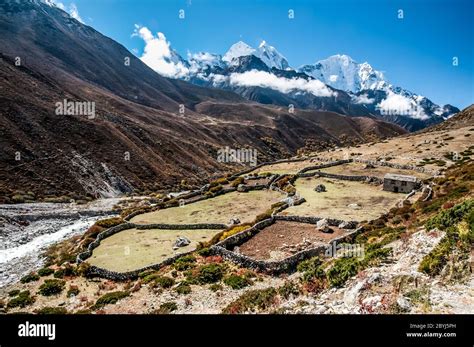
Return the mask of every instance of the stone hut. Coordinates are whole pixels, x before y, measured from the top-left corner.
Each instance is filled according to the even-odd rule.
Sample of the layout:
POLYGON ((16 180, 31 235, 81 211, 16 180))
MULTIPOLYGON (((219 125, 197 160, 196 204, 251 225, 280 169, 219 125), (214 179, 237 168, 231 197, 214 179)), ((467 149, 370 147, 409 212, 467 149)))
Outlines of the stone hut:
POLYGON ((398 193, 409 193, 413 190, 418 188, 419 182, 417 178, 413 176, 394 174, 389 173, 384 176, 383 190, 398 193))

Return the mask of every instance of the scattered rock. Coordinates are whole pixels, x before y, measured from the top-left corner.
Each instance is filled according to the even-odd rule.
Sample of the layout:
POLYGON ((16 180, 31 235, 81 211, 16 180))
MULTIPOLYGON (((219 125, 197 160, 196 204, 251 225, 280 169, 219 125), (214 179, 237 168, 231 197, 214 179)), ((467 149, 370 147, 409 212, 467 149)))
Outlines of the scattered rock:
POLYGON ((322 184, 320 184, 316 186, 314 190, 315 191, 319 193, 322 192, 326 192, 326 187, 322 184))
POLYGON ((349 208, 357 210, 361 208, 361 206, 356 203, 353 203, 348 205, 349 208))
POLYGON ((240 220, 237 218, 231 218, 230 220, 230 224, 233 225, 235 225, 240 224, 240 220))
POLYGON ((328 220, 326 219, 322 219, 320 220, 316 223, 316 227, 319 229, 323 228, 324 227, 329 226, 328 220))
POLYGON ((174 244, 174 249, 181 247, 184 247, 190 244, 191 242, 190 240, 185 237, 179 236, 181 237, 178 237, 174 244))
POLYGON ((405 312, 410 311, 411 307, 412 306, 410 301, 406 298, 403 296, 399 296, 397 299, 397 304, 401 310, 405 312))
POLYGON ((338 228, 343 229, 355 229, 357 226, 357 222, 353 221, 342 221, 338 226, 338 228))

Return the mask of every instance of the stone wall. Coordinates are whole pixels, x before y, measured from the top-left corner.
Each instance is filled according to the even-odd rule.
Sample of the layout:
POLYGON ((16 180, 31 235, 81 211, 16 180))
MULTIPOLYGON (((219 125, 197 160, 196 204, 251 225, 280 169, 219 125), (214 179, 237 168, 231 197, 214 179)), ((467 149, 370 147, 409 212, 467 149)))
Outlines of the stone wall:
MULTIPOLYGON (((178 225, 170 224, 149 224, 145 225, 130 223, 124 223, 117 226, 110 228, 99 233, 94 241, 89 244, 87 250, 77 255, 76 262, 79 264, 83 262, 87 259, 92 256, 93 250, 99 246, 102 240, 124 230, 132 229, 134 228, 143 230, 150 229, 160 229, 183 230, 190 229, 194 230, 199 229, 217 229, 222 230, 227 228, 228 226, 224 224, 213 224, 209 223, 197 224, 182 224, 178 225)), ((176 259, 184 255, 192 253, 194 251, 190 251, 169 258, 159 263, 129 272, 116 272, 94 266, 91 266, 89 270, 90 275, 121 281, 136 278, 140 272, 150 269, 158 269, 165 265, 171 264, 176 259)))
MULTIPOLYGON (((351 242, 363 229, 359 228, 349 234, 343 235, 333 240, 326 245, 322 245, 309 249, 301 251, 291 256, 279 261, 264 261, 251 258, 245 255, 234 252, 231 249, 244 243, 266 227, 274 223, 278 220, 296 221, 298 222, 315 224, 323 218, 315 217, 287 216, 274 216, 261 222, 246 230, 232 236, 212 246, 211 249, 213 253, 221 256, 225 259, 233 262, 241 266, 266 273, 273 274, 289 273, 295 270, 299 262, 321 254, 325 253, 328 248, 343 242, 351 242)), ((328 219, 329 225, 338 225, 345 221, 334 219, 328 219)))
POLYGON ((305 176, 303 177, 317 176, 336 179, 341 180, 355 181, 366 182, 370 183, 381 184, 385 181, 382 181, 384 180, 374 176, 356 175, 344 175, 315 171, 317 172, 304 174, 305 176))
POLYGON ((346 159, 348 160, 343 160, 333 161, 329 162, 329 163, 311 166, 304 168, 297 173, 296 175, 298 176, 308 171, 316 170, 330 167, 340 165, 346 164, 352 162, 352 159, 346 159))
POLYGON ((354 162, 356 162, 373 165, 376 166, 384 166, 391 167, 396 169, 409 170, 415 171, 432 175, 438 175, 441 173, 438 171, 412 165, 408 165, 386 162, 379 161, 373 160, 374 161, 369 160, 359 159, 353 159, 354 162))

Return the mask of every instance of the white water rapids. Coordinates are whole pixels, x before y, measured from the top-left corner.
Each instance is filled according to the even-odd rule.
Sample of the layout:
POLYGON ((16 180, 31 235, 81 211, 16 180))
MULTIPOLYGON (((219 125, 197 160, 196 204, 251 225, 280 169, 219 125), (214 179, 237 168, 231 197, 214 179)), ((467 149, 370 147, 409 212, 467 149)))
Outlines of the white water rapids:
POLYGON ((12 205, 0 205, 0 288, 17 281, 24 275, 41 267, 44 260, 41 255, 46 248, 64 239, 84 233, 96 220, 111 216, 112 207, 120 200, 116 198, 98 200, 86 205, 40 203, 12 205))

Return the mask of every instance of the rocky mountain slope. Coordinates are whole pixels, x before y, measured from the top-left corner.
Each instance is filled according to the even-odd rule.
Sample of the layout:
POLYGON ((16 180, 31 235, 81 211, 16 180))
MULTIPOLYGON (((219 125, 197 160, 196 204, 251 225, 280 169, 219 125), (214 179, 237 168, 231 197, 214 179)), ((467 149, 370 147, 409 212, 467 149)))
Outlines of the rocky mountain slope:
MULTIPOLYGON (((38 0, 17 1, 9 0, 0 3, 0 40, 1 46, 0 73, 0 140, 2 148, 0 155, 0 202, 17 202, 39 200, 64 201, 116 195, 124 192, 180 188, 191 186, 211 175, 218 175, 236 167, 217 162, 217 149, 227 146, 235 148, 250 147, 258 150, 260 161, 284 157, 309 144, 315 148, 346 143, 356 143, 404 133, 403 129, 371 117, 350 118, 334 113, 309 110, 290 113, 288 109, 251 102, 231 91, 200 87, 180 80, 162 77, 118 43, 72 18, 59 8, 38 0), (56 104, 65 101, 93 103, 95 111, 93 116, 81 114, 58 114, 56 104)), ((262 54, 272 52, 262 48, 262 54)))

